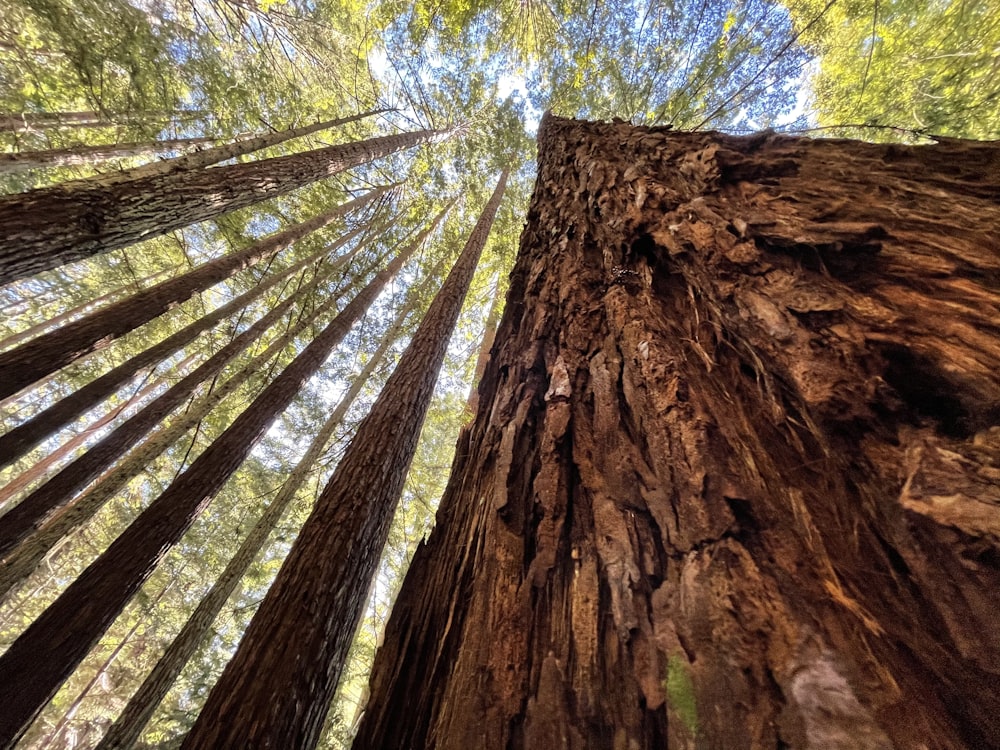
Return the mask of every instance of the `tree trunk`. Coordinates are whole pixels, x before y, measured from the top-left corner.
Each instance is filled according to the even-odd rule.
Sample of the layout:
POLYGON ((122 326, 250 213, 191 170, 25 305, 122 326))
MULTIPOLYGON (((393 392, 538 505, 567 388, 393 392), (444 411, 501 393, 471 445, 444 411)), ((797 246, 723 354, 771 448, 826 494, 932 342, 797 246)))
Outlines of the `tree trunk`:
MULTIPOLYGON (((266 368, 273 358, 295 340, 297 336, 317 321, 325 308, 317 306, 312 314, 300 316, 298 320, 224 383, 200 397, 162 429, 152 435, 109 469, 69 505, 44 522, 9 554, 0 559, 0 600, 30 575, 54 548, 65 538, 89 520, 134 477, 210 413, 213 408, 266 368)), ((339 299, 341 295, 339 291, 328 299, 339 299)), ((340 264, 330 272, 336 272, 340 264)))
POLYGON ((237 649, 182 746, 185 750, 246 747, 263 748, 291 747, 308 750, 316 745, 366 599, 366 595, 385 541, 447 346, 505 188, 507 175, 505 171, 461 254, 367 417, 363 419, 237 649))
POLYGON ((129 181, 134 179, 177 172, 205 167, 282 143, 286 141, 354 122, 372 116, 389 111, 388 109, 378 109, 282 131, 276 131, 262 135, 239 140, 229 143, 171 159, 145 165, 123 172, 110 175, 102 175, 89 179, 88 182, 106 184, 129 181))
POLYGON ((386 136, 257 161, 154 175, 117 184, 91 186, 85 181, 0 198, 0 284, 126 246, 278 196, 397 151, 418 145, 436 136, 438 132, 425 130, 386 136))
MULTIPOLYGON (((201 333, 242 309, 278 283, 323 256, 331 253, 357 236, 361 230, 356 230, 280 272, 265 278, 260 284, 90 382, 0 437, 0 467, 8 465, 58 430, 114 392, 138 373, 158 363, 192 341, 201 333)), ((25 345, 22 361, 46 360, 51 366, 66 359, 82 348, 105 346, 127 326, 144 317, 148 319, 168 304, 164 298, 174 295, 187 299, 207 287, 207 282, 222 272, 219 268, 209 269, 205 267, 232 257, 225 256, 183 276, 151 289, 144 307, 131 299, 105 309, 80 322, 77 338, 61 335, 43 345, 41 355, 25 345), (96 338, 101 330, 113 325, 115 331, 96 338), (153 304, 149 298, 156 299, 160 305, 153 304), (112 315, 117 310, 121 318, 112 315)), ((269 244, 272 257, 277 248, 286 247, 308 230, 308 221, 256 245, 269 244)), ((315 219, 314 223, 330 221, 382 194, 386 188, 380 188, 339 207, 335 211, 315 219)), ((4 356, 0 353, 0 372, 5 371, 4 356)), ((233 268, 236 261, 229 260, 221 265, 233 268)), ((138 302, 143 302, 143 293, 138 293, 138 302)), ((262 260, 257 252, 254 263, 262 260)))
POLYGON ((498 325, 501 306, 501 299, 495 286, 493 296, 484 325, 484 333, 478 349, 476 364, 474 369, 472 385, 467 401, 466 410, 470 416, 474 416, 478 410, 479 398, 479 385, 484 374, 495 339, 498 325))
POLYGON ((0 174, 28 171, 36 169, 99 164, 116 158, 151 157, 159 154, 193 149, 199 146, 216 142, 218 139, 207 137, 185 138, 126 143, 94 145, 81 145, 63 148, 0 154, 0 174))
POLYGON ((423 232, 344 307, 334 320, 282 371, 208 448, 116 539, 102 555, 79 576, 53 604, 44 611, 0 657, 0 705, 6 706, 0 717, 0 746, 11 749, 33 720, 150 575, 164 554, 178 541, 223 484, 231 476, 281 412, 285 410, 307 380, 316 373, 333 350, 426 237, 430 230, 423 232))
POLYGON ((396 339, 413 306, 411 301, 399 313, 378 347, 321 428, 310 446, 282 485, 278 493, 243 541, 239 549, 133 696, 100 743, 96 750, 128 750, 132 748, 157 707, 169 691, 180 672, 201 645, 211 626, 282 516, 322 456, 330 439, 341 424, 347 412, 396 339))
MULTIPOLYGON (((265 259, 270 258, 315 231, 329 224, 383 194, 388 188, 383 186, 332 210, 254 243, 243 250, 225 255, 203 264, 185 274, 172 278, 24 344, 16 349, 0 354, 0 397, 13 393, 36 380, 69 364, 83 356, 106 346, 119 337, 166 312, 200 292, 265 259)), ((24 427, 27 439, 8 437, 0 438, 0 466, 6 465, 24 449, 16 444, 37 440, 39 428, 24 427)), ((113 383, 118 376, 110 376, 113 383)))
MULTIPOLYGON (((135 403, 140 402, 157 390, 166 386, 163 376, 140 385, 133 394, 129 395, 91 423, 61 443, 53 450, 0 488, 0 509, 22 490, 46 474, 52 467, 74 452, 98 431, 112 422, 124 411, 135 403)), ((175 367, 173 372, 183 372, 198 356, 191 355, 175 367)))
POLYGON ((55 327, 70 319, 79 318, 93 308, 98 307, 107 301, 119 298, 128 293, 135 293, 141 290, 144 284, 162 276, 172 274, 177 268, 167 268, 126 285, 113 290, 96 298, 83 303, 50 318, 33 325, 21 331, 14 333, 0 341, 0 349, 11 349, 18 344, 30 339, 47 330, 55 327))
POLYGON ((539 176, 477 418, 461 440, 433 535, 416 553, 375 661, 369 705, 353 748, 798 748, 901 750, 1000 747, 1000 565, 1000 377, 999 147, 951 140, 920 148, 763 135, 745 138, 546 119, 539 129, 539 176))
POLYGON ((0 132, 23 133, 58 128, 102 128, 115 127, 139 120, 153 121, 175 119, 183 121, 205 116, 206 112, 198 110, 178 110, 173 112, 147 112, 140 116, 128 115, 122 123, 97 111, 45 113, 22 113, 0 114, 0 132))
POLYGON ((192 394, 200 385, 206 382, 279 320, 302 298, 309 295, 325 280, 344 267, 350 255, 337 259, 326 269, 317 272, 307 286, 289 295, 252 325, 240 333, 193 371, 185 376, 44 484, 28 495, 17 505, 0 518, 0 557, 6 561, 9 553, 36 531, 55 513, 72 501, 75 492, 97 477, 192 394))

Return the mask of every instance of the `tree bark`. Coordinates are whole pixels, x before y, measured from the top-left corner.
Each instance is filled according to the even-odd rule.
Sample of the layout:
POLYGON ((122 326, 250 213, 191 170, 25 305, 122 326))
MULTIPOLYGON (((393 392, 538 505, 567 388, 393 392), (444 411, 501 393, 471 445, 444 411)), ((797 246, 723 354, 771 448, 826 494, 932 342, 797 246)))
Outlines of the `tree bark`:
POLYGON ((1000 328, 1000 250, 995 229, 1000 221, 1000 147, 952 140, 921 147, 793 138, 764 133, 746 138, 568 121, 548 116, 539 128, 539 176, 476 421, 461 437, 434 533, 417 551, 375 660, 370 702, 353 747, 357 748, 798 748, 901 750, 1000 747, 1000 632, 996 593, 1000 588, 1000 328))
POLYGON ((341 424, 347 412, 398 336, 413 306, 411 301, 398 314, 377 348, 314 438, 310 446, 282 485, 278 493, 243 541, 239 549, 175 638, 97 746, 96 750, 128 750, 133 747, 157 707, 169 691, 180 672, 201 645, 211 626, 282 516, 322 456, 330 439, 341 424))
POLYGON ((152 573, 163 556, 180 538, 261 438, 275 418, 286 409, 306 381, 316 373, 333 350, 427 236, 429 230, 420 234, 347 305, 333 321, 282 371, 208 448, 82 573, 50 607, 44 611, 0 657, 0 705, 6 706, 0 717, 0 747, 12 748, 32 721, 152 573))
POLYGON ((414 147, 435 137, 438 132, 425 130, 385 136, 257 161, 155 175, 110 185, 89 185, 84 181, 0 198, 0 285, 5 283, 132 244, 266 200, 284 195, 298 188, 403 149, 414 147))
MULTIPOLYGON (((102 401, 137 374, 157 364, 193 340, 201 333, 242 309, 277 284, 321 257, 330 254, 357 236, 361 230, 356 230, 280 272, 265 278, 248 292, 223 305, 80 388, 0 437, 0 467, 8 465, 40 443, 60 428, 102 401)), ((90 319, 84 319, 77 328, 82 334, 75 338, 62 335, 41 346, 42 355, 33 352, 27 344, 21 361, 45 358, 51 366, 74 355, 66 350, 81 348, 107 345, 126 326, 144 317, 148 318, 168 303, 161 301, 159 307, 149 302, 149 298, 160 299, 179 294, 184 300, 206 288, 205 284, 221 272, 217 267, 213 275, 203 266, 186 275, 188 282, 172 284, 172 280, 150 290, 145 308, 131 299, 105 309, 109 312, 101 319, 97 313, 90 319), (106 330, 109 324, 116 326, 115 332, 94 340, 102 328, 106 330), (120 318, 111 314, 119 310, 120 318), (166 284, 174 286, 173 293, 166 284)), ((339 207, 333 212, 317 218, 315 222, 329 222, 347 212, 349 208, 357 209, 388 189, 380 188, 339 207)), ((287 247, 293 239, 298 239, 309 228, 302 224, 285 231, 285 237, 276 234, 266 241, 273 248, 287 247)), ((0 374, 5 370, 4 356, 0 353, 0 374)), ((222 265, 234 266, 234 260, 222 265)), ((140 292, 138 302, 144 301, 140 292)), ((225 256, 212 264, 232 256, 225 256)))
POLYGON ((377 109, 348 116, 281 131, 277 131, 236 141, 171 159, 145 165, 111 175, 102 175, 90 179, 93 183, 107 184, 201 168, 280 144, 289 140, 302 137, 350 123, 389 111, 388 109, 377 109))
POLYGON ((184 401, 202 384, 212 377, 285 315, 301 298, 309 295, 325 280, 344 267, 351 255, 334 260, 328 268, 318 271, 308 285, 287 297, 252 325, 234 337, 207 360, 168 389, 44 484, 25 497, 20 503, 1 517, 3 523, 0 527, 0 559, 4 559, 58 511, 70 503, 76 491, 85 486, 105 470, 184 401))
MULTIPOLYGON (((106 346, 119 337, 166 312, 200 292, 265 259, 270 258, 315 231, 326 226, 384 193, 388 188, 382 186, 320 215, 256 242, 243 250, 225 255, 102 309, 0 355, 0 397, 8 395, 94 351, 106 346)), ((0 465, 6 465, 24 449, 17 445, 39 439, 37 432, 44 427, 25 427, 23 432, 31 438, 0 438, 0 465)), ((105 381, 121 384, 117 374, 105 381)), ((103 384, 99 390, 107 393, 103 384)))
MULTIPOLYGON (((69 535, 89 520, 134 477, 210 413, 213 408, 266 368, 273 358, 320 318, 324 308, 317 306, 311 314, 299 316, 298 320, 224 383, 200 397, 167 425, 152 435, 109 469, 69 505, 44 522, 9 554, 0 559, 0 600, 34 571, 47 555, 69 535)), ((330 299, 339 299, 341 294, 339 289, 330 299)))
POLYGON ((47 320, 42 321, 7 337, 0 341, 0 348, 11 349, 16 345, 32 338, 46 330, 53 328, 68 320, 80 317, 95 307, 98 307, 104 303, 121 297, 128 293, 134 293, 141 290, 144 284, 162 276, 172 274, 177 268, 167 268, 126 285, 113 290, 63 312, 47 320))
POLYGON ((218 141, 209 137, 184 138, 125 143, 93 145, 81 145, 63 148, 0 154, 0 174, 28 171, 36 169, 99 164, 116 158, 147 157, 175 151, 185 151, 218 141))
POLYGON ((467 401, 466 410, 470 416, 474 416, 478 410, 479 398, 479 385, 483 377, 496 336, 501 306, 501 300, 497 289, 494 289, 494 293, 485 322, 483 336, 479 346, 473 377, 472 386, 467 401))
POLYGON ((366 594, 385 541, 447 346, 505 188, 508 173, 504 172, 461 254, 368 415, 362 421, 243 638, 182 746, 186 750, 232 747, 278 748, 292 747, 304 750, 315 747, 366 598, 366 594))

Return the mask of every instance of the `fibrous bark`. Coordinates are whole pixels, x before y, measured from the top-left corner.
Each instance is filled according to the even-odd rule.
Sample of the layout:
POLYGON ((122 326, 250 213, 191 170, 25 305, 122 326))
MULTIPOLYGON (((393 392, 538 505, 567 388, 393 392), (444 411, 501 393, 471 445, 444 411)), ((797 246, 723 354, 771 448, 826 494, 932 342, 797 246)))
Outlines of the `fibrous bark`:
POLYGON ((354 745, 359 750, 399 748, 788 748, 934 750, 1000 747, 1000 506, 1000 289, 1000 147, 945 139, 933 146, 878 145, 762 134, 746 138, 548 119, 540 126, 539 176, 494 353, 481 385, 478 417, 462 438, 430 542, 418 548, 375 661, 370 701, 354 745))
POLYGON ((0 715, 0 747, 12 748, 32 721, 153 572, 163 556, 181 537, 262 437, 272 422, 286 409, 308 379, 316 373, 333 350, 427 236, 429 230, 422 233, 377 274, 303 350, 154 502, 44 611, 0 657, 0 704, 6 707, 0 715))
POLYGON ((392 153, 425 143, 439 132, 424 130, 390 135, 251 162, 157 174, 116 184, 91 185, 82 181, 0 198, 0 284, 110 251, 291 192, 296 189, 392 153))
POLYGON ((246 747, 311 749, 317 742, 363 608, 416 445, 445 351, 504 191, 507 177, 504 172, 463 250, 368 415, 362 421, 242 639, 238 650, 215 686, 183 746, 185 750, 246 747), (256 677, 261 674, 269 675, 266 682, 256 677))

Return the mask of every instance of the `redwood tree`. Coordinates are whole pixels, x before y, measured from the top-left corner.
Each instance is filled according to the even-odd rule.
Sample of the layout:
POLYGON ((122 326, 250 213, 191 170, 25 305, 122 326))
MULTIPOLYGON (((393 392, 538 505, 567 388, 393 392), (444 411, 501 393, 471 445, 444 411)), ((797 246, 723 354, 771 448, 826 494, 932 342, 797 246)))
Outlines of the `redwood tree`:
POLYGON ((1000 506, 1000 240, 1000 146, 942 139, 932 146, 883 145, 760 134, 747 138, 545 118, 539 132, 539 176, 475 421, 462 435, 435 531, 414 557, 375 663, 369 703, 354 748, 398 748, 1000 748, 1000 506))
MULTIPOLYGON (((387 265, 383 268, 249 405, 86 570, 21 635, 0 658, 0 747, 12 748, 36 716, 156 568, 161 558, 181 537, 258 442, 278 415, 287 408, 307 380, 313 376, 390 280, 395 276, 444 216, 450 204, 387 265)), ((13 517, 20 505, 4 518, 13 517)))
POLYGON ((383 136, 250 162, 158 174, 114 184, 90 184, 85 180, 0 198, 0 285, 5 283, 126 246, 278 196, 397 151, 419 145, 438 135, 438 131, 423 130, 383 136))
POLYGON ((362 421, 288 555, 273 584, 182 747, 187 750, 243 747, 308 749, 315 746, 347 656, 349 644, 365 607, 366 597, 417 442, 449 340, 503 195, 508 177, 504 172, 455 264, 368 415, 362 421))

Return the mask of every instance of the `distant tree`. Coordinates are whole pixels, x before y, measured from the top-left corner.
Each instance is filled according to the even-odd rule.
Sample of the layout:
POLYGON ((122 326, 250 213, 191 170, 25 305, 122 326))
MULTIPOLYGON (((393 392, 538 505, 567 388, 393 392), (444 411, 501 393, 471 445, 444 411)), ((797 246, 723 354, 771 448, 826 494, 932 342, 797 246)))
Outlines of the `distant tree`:
POLYGON ((0 698, 6 707, 0 718, 0 742, 11 747, 153 571, 168 549, 175 544, 259 441, 269 426, 288 405, 393 277, 420 246, 433 225, 411 242, 367 285, 340 312, 197 459, 181 474, 42 615, 34 621, 0 658, 0 698))
POLYGON ((5 283, 131 244, 285 194, 303 186, 433 138, 438 131, 425 130, 384 136, 256 161, 155 175, 110 185, 91 185, 84 181, 0 198, 0 284, 5 283))
MULTIPOLYGON (((108 306, 0 355, 0 372, 7 384, 0 393, 8 395, 111 342, 121 335, 140 326, 198 293, 248 267, 270 258, 315 231, 368 204, 383 195, 390 188, 382 187, 370 191, 329 211, 256 242, 241 251, 225 255, 137 293, 129 298, 108 306)), ((39 443, 56 430, 98 403, 142 370, 158 363, 221 321, 239 311, 284 279, 335 249, 328 247, 310 255, 281 272, 266 278, 253 289, 223 305, 97 378, 0 437, 0 466, 7 465, 39 443)))
POLYGON ((306 750, 316 745, 355 630, 363 612, 368 587, 386 537, 449 340, 501 200, 508 176, 505 170, 453 268, 368 415, 363 420, 312 511, 266 597, 182 747, 191 750, 195 748, 292 746, 306 750), (253 677, 253 673, 270 675, 267 684, 253 677), (289 607, 295 607, 296 617, 288 617, 289 607), (310 602, 304 609, 294 603, 310 602))

